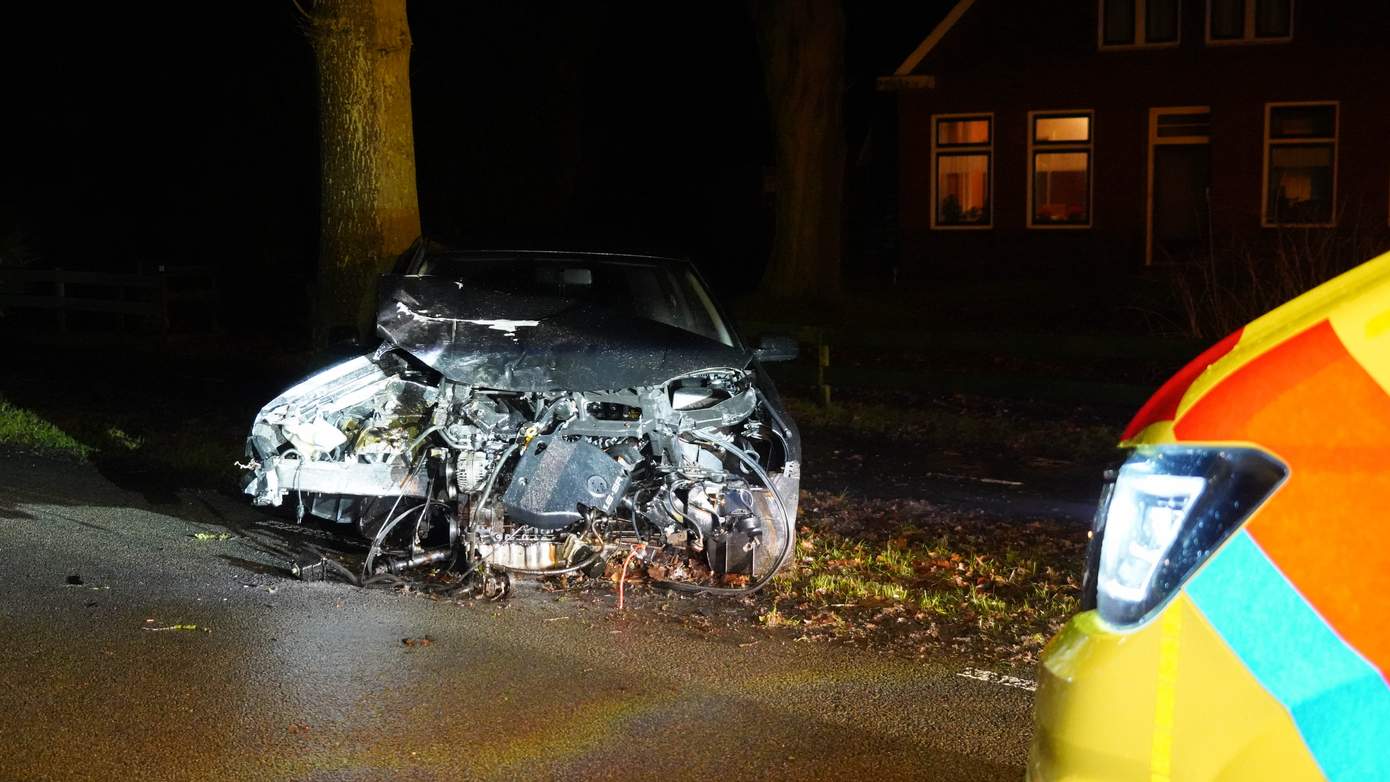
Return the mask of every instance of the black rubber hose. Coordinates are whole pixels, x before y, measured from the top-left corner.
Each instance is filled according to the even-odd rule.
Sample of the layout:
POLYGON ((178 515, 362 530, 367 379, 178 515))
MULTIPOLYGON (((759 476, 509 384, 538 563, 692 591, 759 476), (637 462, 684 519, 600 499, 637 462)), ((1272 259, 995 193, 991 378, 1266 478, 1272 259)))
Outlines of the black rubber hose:
POLYGON ((324 565, 325 570, 340 576, 347 581, 355 586, 362 586, 361 581, 356 574, 334 559, 326 555, 319 549, 311 545, 305 545, 304 550, 318 556, 324 565))

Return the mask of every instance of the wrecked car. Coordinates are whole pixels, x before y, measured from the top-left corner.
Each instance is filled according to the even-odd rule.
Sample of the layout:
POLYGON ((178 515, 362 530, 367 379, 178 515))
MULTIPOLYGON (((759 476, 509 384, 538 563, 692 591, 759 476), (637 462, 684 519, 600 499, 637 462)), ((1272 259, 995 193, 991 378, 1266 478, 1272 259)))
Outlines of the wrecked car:
POLYGON ((647 256, 550 252, 464 253, 421 241, 401 258, 394 273, 383 277, 379 297, 376 350, 323 370, 284 392, 256 414, 247 446, 246 493, 262 506, 292 505, 301 513, 349 526, 369 542, 360 573, 364 579, 428 566, 472 577, 600 572, 609 557, 633 555, 671 588, 718 593, 744 593, 761 587, 789 560, 793 547, 800 469, 800 438, 762 364, 796 357, 795 341, 769 337, 756 349, 747 348, 689 262, 647 256))

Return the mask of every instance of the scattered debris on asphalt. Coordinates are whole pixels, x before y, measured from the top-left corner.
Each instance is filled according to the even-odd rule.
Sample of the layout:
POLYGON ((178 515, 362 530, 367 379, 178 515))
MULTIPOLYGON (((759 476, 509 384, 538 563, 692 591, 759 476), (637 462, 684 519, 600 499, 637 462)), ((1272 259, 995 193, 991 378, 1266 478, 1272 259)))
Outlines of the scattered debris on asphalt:
POLYGON ((1036 691, 1038 685, 1035 681, 982 669, 969 667, 957 673, 958 676, 977 680, 1002 686, 1032 691, 1036 691))
POLYGON ((408 648, 419 648, 432 646, 435 640, 430 636, 427 635, 419 638, 405 638, 401 639, 402 644, 408 648))
POLYGON ((191 538, 201 541, 224 541, 231 540, 238 537, 230 533, 226 532, 213 533, 211 532, 197 532, 190 535, 191 538))
MULTIPOLYGON (((618 552, 601 574, 571 573, 543 579, 538 588, 562 601, 577 598, 580 610, 596 601, 624 609, 631 620, 675 622, 701 633, 722 634, 734 629, 786 635, 788 640, 846 642, 913 657, 939 656, 942 652, 968 659, 990 659, 999 668, 1016 673, 1035 664, 1044 644, 1078 608, 1080 571, 1087 534, 1086 526, 1060 519, 1005 517, 906 499, 867 499, 820 491, 806 491, 801 494, 802 520, 791 567, 777 576, 764 593, 716 603, 661 589, 669 562, 640 564, 618 552)), ((366 584, 435 600, 493 599, 507 592, 472 589, 447 567, 435 567, 407 577, 384 575, 366 584)), ((328 561, 350 573, 351 567, 312 549, 314 563, 328 561)), ((405 647, 428 645, 415 639, 403 639, 405 647)))
POLYGON ((155 620, 146 620, 147 624, 141 628, 144 630, 153 632, 174 631, 188 631, 208 633, 212 632, 211 628, 195 624, 178 624, 163 626, 153 626, 151 623, 155 620))
POLYGON ((81 587, 89 590, 98 591, 110 590, 110 587, 105 585, 94 585, 88 584, 77 574, 67 576, 64 586, 69 587, 81 587))

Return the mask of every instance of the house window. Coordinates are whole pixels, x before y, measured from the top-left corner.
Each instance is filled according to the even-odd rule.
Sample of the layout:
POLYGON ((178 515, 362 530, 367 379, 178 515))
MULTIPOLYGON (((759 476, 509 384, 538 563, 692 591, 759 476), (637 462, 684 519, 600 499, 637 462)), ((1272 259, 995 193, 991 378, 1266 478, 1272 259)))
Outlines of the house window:
POLYGON ((1337 166, 1338 105, 1334 102, 1321 103, 1268 104, 1266 114, 1263 224, 1267 227, 1282 225, 1330 226, 1335 222, 1335 193, 1337 166))
POLYGON ((1032 185, 1029 192, 1030 227, 1089 227, 1091 223, 1091 162, 1093 143, 1093 113, 1089 111, 1030 112, 1029 172, 1032 185))
POLYGON ((1293 14, 1293 0, 1207 0, 1207 16, 1206 20, 1207 40, 1209 44, 1253 42, 1277 42, 1290 40, 1292 36, 1293 14))
POLYGON ((1171 46, 1179 43, 1180 0, 1100 0, 1099 44, 1101 48, 1114 48, 1144 46, 1171 46))
POLYGON ((973 115, 938 115, 933 118, 933 228, 987 228, 992 226, 991 186, 992 182, 993 116, 989 114, 973 115))

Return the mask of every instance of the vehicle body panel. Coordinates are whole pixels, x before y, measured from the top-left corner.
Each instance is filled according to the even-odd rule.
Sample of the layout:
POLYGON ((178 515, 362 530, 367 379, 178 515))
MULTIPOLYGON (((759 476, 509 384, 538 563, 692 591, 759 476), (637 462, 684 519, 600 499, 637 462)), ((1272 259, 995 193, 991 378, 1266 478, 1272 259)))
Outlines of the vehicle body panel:
POLYGON ((456 382, 509 391, 603 390, 656 384, 679 375, 710 368, 747 366, 750 353, 731 338, 729 345, 662 322, 626 316, 612 308, 554 297, 462 290, 449 278, 405 275, 389 277, 378 307, 377 333, 456 382))
POLYGON ((1160 390, 1125 432, 1125 446, 1239 444, 1263 449, 1288 465, 1289 477, 1198 570, 1159 614, 1135 630, 1113 630, 1092 611, 1077 616, 1045 652, 1038 696, 1038 731, 1029 775, 1036 779, 1390 779, 1390 631, 1384 597, 1390 584, 1390 343, 1390 259, 1389 255, 1375 259, 1264 316, 1212 348, 1160 390))
POLYGON ((1258 682, 1190 600, 1179 594, 1158 619, 1130 633, 1114 632, 1091 611, 1078 616, 1049 645, 1040 675, 1031 778, 1050 780, 1109 780, 1298 779, 1317 778, 1318 771, 1286 709, 1258 682))

